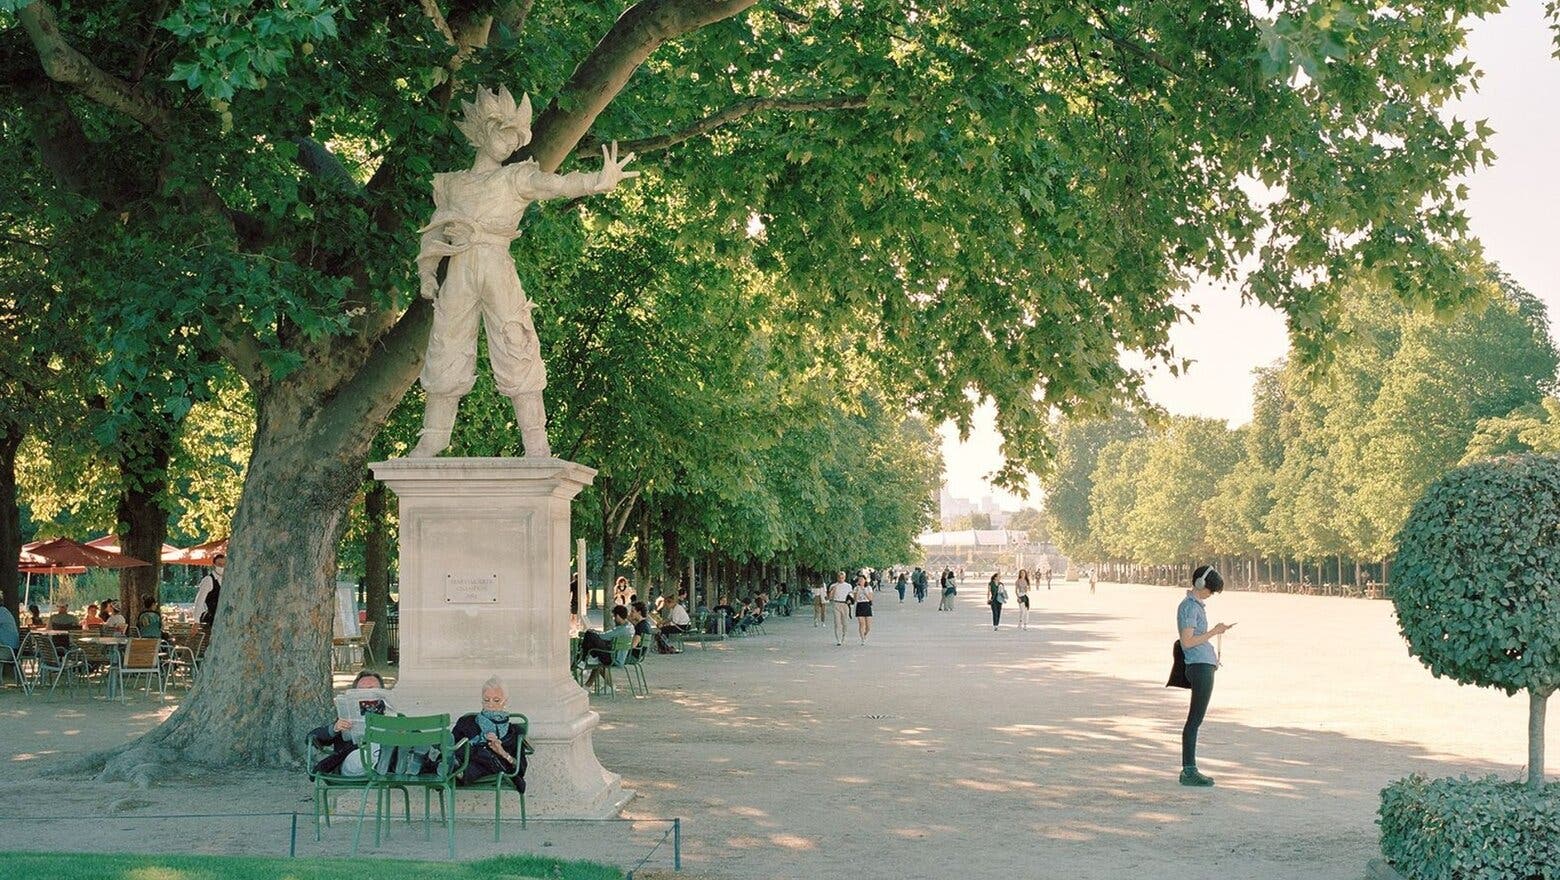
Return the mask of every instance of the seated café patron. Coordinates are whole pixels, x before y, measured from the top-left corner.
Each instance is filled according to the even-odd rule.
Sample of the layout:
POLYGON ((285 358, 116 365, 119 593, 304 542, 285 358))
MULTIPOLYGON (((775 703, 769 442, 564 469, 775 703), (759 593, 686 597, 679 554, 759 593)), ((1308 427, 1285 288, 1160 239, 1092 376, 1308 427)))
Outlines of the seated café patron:
POLYGON ((55 613, 47 620, 51 629, 69 630, 80 629, 80 624, 77 618, 69 612, 68 603, 61 602, 57 604, 55 613))
POLYGON ((102 626, 108 631, 122 635, 126 632, 127 622, 124 616, 117 610, 117 603, 113 600, 106 600, 102 607, 102 626))
POLYGON ((496 675, 483 683, 481 694, 482 711, 461 716, 454 725, 452 735, 457 743, 464 738, 471 744, 467 763, 458 781, 466 784, 484 777, 508 773, 518 767, 513 782, 518 792, 525 793, 526 750, 530 747, 521 741, 520 725, 510 723, 506 687, 496 675))

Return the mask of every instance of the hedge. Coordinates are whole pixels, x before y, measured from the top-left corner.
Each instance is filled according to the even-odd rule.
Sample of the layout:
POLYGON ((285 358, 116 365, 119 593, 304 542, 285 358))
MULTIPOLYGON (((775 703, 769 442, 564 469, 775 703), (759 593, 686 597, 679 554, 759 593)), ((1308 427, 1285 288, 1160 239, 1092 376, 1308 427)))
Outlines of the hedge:
POLYGON ((1560 782, 1534 788, 1492 776, 1477 780, 1445 778, 1430 780, 1417 773, 1383 788, 1379 821, 1383 856, 1408 880, 1560 880, 1560 782))

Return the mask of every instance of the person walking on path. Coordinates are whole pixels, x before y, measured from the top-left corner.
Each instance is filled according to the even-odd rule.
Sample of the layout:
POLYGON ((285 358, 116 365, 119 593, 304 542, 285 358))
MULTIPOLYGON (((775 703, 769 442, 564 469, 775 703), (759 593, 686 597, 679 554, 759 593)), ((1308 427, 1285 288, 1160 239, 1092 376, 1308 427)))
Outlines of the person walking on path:
MULTIPOLYGON (((853 597, 855 604, 855 615, 858 625, 858 631, 862 646, 866 644, 871 628, 873 612, 873 593, 865 578, 859 578, 853 597)), ((902 577, 900 583, 904 582, 902 577)), ((903 590, 901 586, 901 595, 903 590)))
POLYGON ((940 601, 938 611, 952 611, 952 599, 956 594, 955 578, 952 569, 945 568, 940 580, 940 601))
POLYGON ((1043 574, 1046 582, 1047 590, 1052 590, 1052 584, 1053 570, 1048 558, 1043 567, 1043 574))
POLYGON ((912 586, 915 597, 918 604, 924 602, 926 596, 928 584, 928 574, 922 567, 918 566, 914 569, 912 577, 912 586))
POLYGON ((1006 600, 1006 591, 1000 579, 1000 571, 995 571, 988 582, 988 603, 991 607, 994 631, 999 629, 1002 606, 1006 600))
POLYGON ((825 623, 825 618, 827 602, 827 585, 819 583, 810 589, 813 607, 813 624, 815 628, 825 623))
POLYGON ((1211 565, 1203 565, 1194 570, 1192 588, 1177 608, 1177 629, 1184 658, 1187 678, 1191 685, 1190 705, 1182 736, 1182 767, 1179 778, 1181 784, 1191 786, 1212 786, 1213 780, 1199 772, 1196 761, 1196 748, 1198 732, 1210 702, 1218 660, 1217 653, 1209 640, 1228 631, 1234 624, 1221 623, 1209 628, 1204 604, 1209 597, 1223 591, 1223 580, 1211 565))
POLYGON ((1090 567, 1088 571, 1088 576, 1090 593, 1093 594, 1096 592, 1097 578, 1097 572, 1095 567, 1090 567))
POLYGON ((1015 594, 1019 607, 1019 629, 1027 629, 1030 606, 1029 596, 1030 584, 1030 578, 1026 569, 1019 569, 1015 579, 1015 594))
POLYGON ((898 594, 900 604, 904 603, 906 593, 909 585, 908 580, 908 576, 905 572, 901 571, 896 580, 896 590, 898 594))
POLYGON ((837 646, 843 645, 847 627, 847 611, 852 599, 852 588, 845 578, 845 571, 837 571, 836 581, 829 588, 828 597, 835 638, 837 646))

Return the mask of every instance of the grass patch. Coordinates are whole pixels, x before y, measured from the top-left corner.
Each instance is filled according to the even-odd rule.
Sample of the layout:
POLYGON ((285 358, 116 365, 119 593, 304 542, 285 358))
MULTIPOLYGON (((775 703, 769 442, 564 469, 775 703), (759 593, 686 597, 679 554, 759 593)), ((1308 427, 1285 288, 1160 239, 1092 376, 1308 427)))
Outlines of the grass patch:
POLYGON ((287 859, 283 858, 179 855, 162 856, 35 853, 6 853, 0 856, 0 880, 201 880, 340 880, 344 877, 368 877, 379 880, 517 880, 533 878, 544 880, 621 880, 623 873, 615 868, 587 862, 573 862, 526 855, 504 856, 466 862, 437 862, 379 859, 287 859))

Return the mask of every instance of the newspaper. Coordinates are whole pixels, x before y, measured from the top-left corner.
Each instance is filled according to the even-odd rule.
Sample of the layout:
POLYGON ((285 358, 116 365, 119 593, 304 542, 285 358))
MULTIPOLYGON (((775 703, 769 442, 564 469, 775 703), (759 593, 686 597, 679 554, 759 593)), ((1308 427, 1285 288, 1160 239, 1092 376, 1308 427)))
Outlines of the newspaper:
POLYGON ((361 740, 365 727, 363 714, 384 714, 390 712, 390 696, 389 691, 377 688, 364 689, 349 689, 335 696, 334 700, 338 718, 351 722, 352 727, 346 734, 346 738, 354 742, 361 740))

